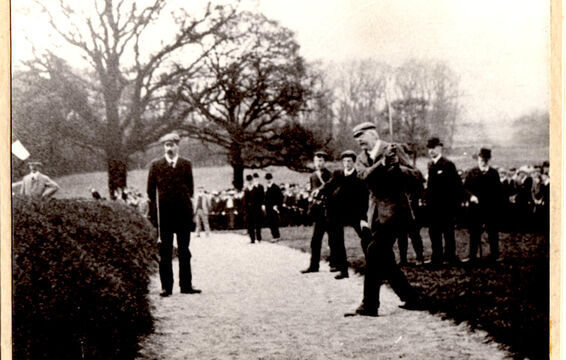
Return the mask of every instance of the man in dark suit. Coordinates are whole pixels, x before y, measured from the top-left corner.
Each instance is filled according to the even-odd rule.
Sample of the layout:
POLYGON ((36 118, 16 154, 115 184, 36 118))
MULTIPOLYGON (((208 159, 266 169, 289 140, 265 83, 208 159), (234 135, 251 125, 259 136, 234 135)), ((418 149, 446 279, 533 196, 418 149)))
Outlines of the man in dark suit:
POLYGON ((263 187, 257 182, 252 175, 246 175, 246 181, 247 183, 244 192, 244 206, 247 229, 250 237, 250 243, 255 243, 256 239, 259 243, 262 240, 261 231, 262 208, 264 195, 263 187))
POLYGON ((478 248, 481 244, 481 235, 484 229, 487 231, 490 248, 490 260, 496 261, 499 256, 499 250, 498 246, 499 240, 499 220, 503 202, 503 193, 498 171, 488 165, 491 158, 491 150, 483 147, 477 155, 478 166, 470 170, 466 177, 464 184, 466 192, 469 197, 470 209, 469 223, 470 239, 470 247, 469 260, 473 261, 477 259, 477 254, 478 248))
POLYGON ((360 221, 366 219, 367 206, 368 202, 368 194, 364 183, 359 179, 355 167, 356 157, 356 153, 351 150, 345 150, 341 155, 343 165, 343 169, 336 170, 333 174, 331 180, 323 186, 321 190, 327 197, 327 218, 329 226, 329 241, 333 254, 334 262, 334 266, 331 270, 339 271, 335 278, 338 279, 348 278, 348 264, 346 251, 344 241, 344 226, 350 226, 354 229, 364 244, 364 235, 360 227, 360 221))
POLYGON ((373 123, 366 122, 358 125, 353 129, 355 138, 363 151, 357 156, 357 169, 359 178, 364 182, 369 191, 369 203, 367 215, 367 221, 361 221, 361 228, 368 228, 371 234, 371 240, 367 245, 365 252, 366 256, 366 272, 364 278, 364 291, 362 304, 352 313, 345 314, 345 316, 361 315, 366 316, 378 316, 380 286, 386 280, 391 287, 404 303, 401 307, 410 310, 424 309, 423 300, 409 283, 396 262, 393 247, 395 240, 405 229, 407 224, 413 221, 413 212, 408 194, 412 193, 418 181, 416 170, 411 165, 411 161, 401 145, 386 143, 379 138, 376 127, 373 123))
POLYGON ((150 204, 150 220, 159 231, 160 247, 160 262, 159 266, 160 276, 163 291, 160 295, 165 297, 172 295, 173 281, 172 257, 173 241, 173 233, 177 236, 179 264, 179 282, 181 293, 188 294, 200 293, 201 291, 192 287, 192 276, 190 260, 191 256, 189 249, 190 233, 194 227, 193 218, 192 199, 194 187, 191 162, 178 155, 180 138, 178 134, 172 133, 162 137, 160 141, 164 146, 165 156, 152 162, 150 167, 147 186, 147 191, 150 204))
MULTIPOLYGON (((325 214, 325 209, 326 205, 325 200, 320 192, 323 185, 330 181, 331 177, 331 173, 326 167, 326 161, 328 154, 323 151, 317 151, 314 156, 314 164, 315 170, 310 179, 309 212, 313 222, 313 234, 311 240, 311 258, 309 267, 301 272, 304 273, 319 272, 319 266, 322 242, 325 233, 328 233, 328 225, 325 214)), ((333 257, 331 248, 331 266, 335 265, 332 262, 333 257)))
POLYGON ((272 236, 274 241, 278 241, 280 239, 279 224, 279 218, 282 207, 283 199, 283 195, 281 190, 279 186, 273 182, 273 177, 271 173, 267 173, 265 177, 267 184, 267 188, 265 194, 265 199, 264 204, 266 215, 266 219, 271 231, 272 236))
POLYGON ((434 137, 428 140, 427 146, 431 161, 428 167, 428 177, 425 198, 428 213, 429 227, 429 232, 432 248, 432 257, 431 261, 433 265, 440 265, 445 261, 452 263, 457 263, 458 259, 455 252, 455 217, 461 205, 463 198, 463 191, 462 182, 454 164, 443 156, 443 145, 438 138, 434 137), (444 236, 444 250, 442 241, 444 236))

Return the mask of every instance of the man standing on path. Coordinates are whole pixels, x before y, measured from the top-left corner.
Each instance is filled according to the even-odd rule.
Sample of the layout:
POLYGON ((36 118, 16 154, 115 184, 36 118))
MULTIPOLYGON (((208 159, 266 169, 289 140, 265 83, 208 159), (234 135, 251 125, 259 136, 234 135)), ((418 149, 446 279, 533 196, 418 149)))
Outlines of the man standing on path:
POLYGON ((346 313, 345 316, 361 315, 366 316, 378 316, 380 288, 385 279, 404 303, 401 307, 410 310, 424 309, 423 300, 409 283, 404 274, 396 263, 393 248, 395 240, 405 229, 408 222, 414 221, 409 196, 418 182, 417 170, 410 165, 410 160, 400 144, 390 144, 381 140, 373 123, 366 122, 356 126, 353 130, 354 136, 363 151, 358 156, 357 164, 358 176, 366 185, 369 191, 369 206, 367 216, 367 221, 362 221, 360 226, 369 228, 371 239, 365 250, 366 258, 366 272, 364 278, 364 287, 362 304, 352 313, 346 313))
POLYGON ((179 265, 179 282, 181 294, 193 294, 202 292, 192 287, 192 277, 190 260, 191 254, 189 250, 190 234, 194 226, 193 218, 192 199, 194 188, 191 161, 178 156, 180 136, 174 132, 161 137, 160 141, 164 146, 165 153, 164 157, 154 160, 151 164, 148 177, 147 190, 150 206, 150 219, 154 226, 158 229, 161 242, 160 247, 160 262, 159 267, 162 290, 161 296, 166 297, 172 295, 173 283, 172 255, 173 243, 173 233, 177 238, 179 265))
POLYGON ((210 202, 209 198, 202 188, 198 188, 197 194, 194 205, 195 211, 196 237, 200 237, 200 231, 204 230, 208 238, 210 231, 209 218, 210 202))
POLYGON ((499 250, 498 246, 499 242, 499 220, 503 202, 503 193, 498 171, 488 165, 491 158, 491 150, 486 148, 482 148, 477 156, 478 166, 472 169, 466 177, 464 185, 469 198, 470 206, 469 224, 470 238, 469 261, 476 261, 478 248, 481 244, 481 235, 485 226, 488 236, 490 248, 490 253, 489 260, 496 261, 499 256, 499 250))
POLYGON ((267 187, 265 195, 265 204, 264 204, 266 215, 266 219, 271 231, 272 236, 274 242, 280 240, 279 223, 279 218, 283 200, 283 195, 281 190, 279 186, 273 182, 273 177, 271 173, 266 173, 265 178, 267 183, 267 187))
POLYGON ((24 177, 21 184, 20 195, 36 198, 48 198, 54 195, 60 188, 58 184, 47 176, 41 173, 38 168, 42 166, 42 162, 29 162, 30 173, 25 176, 24 177))
POLYGON ((432 248, 432 255, 431 264, 434 266, 440 266, 445 261, 453 264, 459 262, 455 252, 455 217, 460 207, 463 197, 463 191, 462 182, 454 164, 443 156, 443 145, 438 138, 434 137, 428 140, 427 145, 428 150, 431 161, 428 166, 428 177, 425 198, 428 213, 429 225, 429 232, 432 248), (443 248, 442 237, 445 243, 443 248))
POLYGON ((259 243, 262 239, 261 232, 261 227, 262 207, 264 194, 263 193, 263 188, 252 175, 246 175, 246 181, 247 183, 244 192, 244 205, 246 222, 249 236, 250 236, 250 243, 255 243, 256 239, 259 243))
POLYGON ((329 241, 334 252, 334 260, 335 270, 340 272, 336 275, 335 279, 341 279, 348 278, 348 264, 346 251, 344 241, 344 226, 351 226, 362 241, 362 248, 364 245, 364 235, 360 227, 360 221, 366 219, 368 196, 367 190, 365 185, 359 178, 355 168, 356 158, 356 153, 351 150, 347 150, 341 153, 341 157, 343 165, 343 169, 336 170, 333 174, 331 180, 323 186, 321 190, 327 198, 327 216, 329 227, 329 241))
MULTIPOLYGON (((325 200, 320 192, 321 188, 331 179, 331 173, 326 167, 326 161, 328 154, 323 151, 317 151, 314 156, 314 164, 315 170, 310 179, 309 214, 313 221, 313 233, 311 241, 311 258, 309 267, 301 272, 305 274, 319 271, 319 265, 321 252, 322 240, 325 233, 328 233, 328 223, 326 218, 325 209, 326 205, 325 200)), ((331 247, 330 262, 331 267, 336 265, 333 262, 333 253, 331 247)))

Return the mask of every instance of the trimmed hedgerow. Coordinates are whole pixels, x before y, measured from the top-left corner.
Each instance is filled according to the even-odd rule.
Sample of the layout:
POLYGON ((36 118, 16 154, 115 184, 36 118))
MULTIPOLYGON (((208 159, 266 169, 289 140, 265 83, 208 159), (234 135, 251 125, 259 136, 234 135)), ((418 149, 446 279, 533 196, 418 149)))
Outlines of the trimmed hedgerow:
POLYGON ((153 324, 147 295, 150 276, 156 269, 154 258, 156 254, 155 231, 148 221, 128 206, 117 203, 74 200, 54 200, 40 201, 14 197, 13 202, 13 280, 14 286, 13 309, 13 345, 15 359, 125 359, 135 358, 140 338, 152 332, 153 324))

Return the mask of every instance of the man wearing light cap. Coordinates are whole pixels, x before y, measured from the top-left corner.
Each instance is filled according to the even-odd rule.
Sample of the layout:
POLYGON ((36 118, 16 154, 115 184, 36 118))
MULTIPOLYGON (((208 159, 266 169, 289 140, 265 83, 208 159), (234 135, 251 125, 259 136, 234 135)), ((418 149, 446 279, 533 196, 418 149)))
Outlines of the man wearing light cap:
POLYGON ((192 276, 190 260, 191 254, 189 250, 190 234, 194 226, 192 200, 194 187, 191 161, 178 155, 180 136, 174 132, 163 136, 160 140, 164 147, 165 156, 155 160, 151 163, 148 178, 147 191, 150 204, 150 220, 159 232, 160 242, 160 261, 159 268, 162 291, 161 296, 166 297, 172 295, 173 283, 172 255, 173 243, 173 234, 176 234, 178 247, 180 292, 184 294, 193 294, 202 292, 192 287, 192 276))
POLYGON ((393 248, 396 238, 406 230, 406 226, 410 221, 414 221, 409 195, 418 184, 420 178, 413 167, 401 144, 390 144, 381 140, 374 124, 368 122, 357 125, 353 130, 354 136, 362 150, 357 159, 357 170, 360 178, 369 190, 369 206, 367 214, 367 221, 361 221, 361 227, 368 229, 371 234, 371 239, 365 248, 366 262, 366 272, 364 278, 364 287, 362 304, 352 313, 345 314, 345 316, 361 315, 366 316, 378 316, 380 287, 385 280, 405 304, 400 307, 410 310, 424 309, 423 300, 409 283, 404 274, 396 263, 393 248))
POLYGON ((39 170, 43 163, 37 161, 33 161, 28 163, 31 172, 23 178, 20 191, 20 194, 26 196, 34 198, 48 198, 54 195, 60 188, 58 184, 47 176, 41 173, 39 170))

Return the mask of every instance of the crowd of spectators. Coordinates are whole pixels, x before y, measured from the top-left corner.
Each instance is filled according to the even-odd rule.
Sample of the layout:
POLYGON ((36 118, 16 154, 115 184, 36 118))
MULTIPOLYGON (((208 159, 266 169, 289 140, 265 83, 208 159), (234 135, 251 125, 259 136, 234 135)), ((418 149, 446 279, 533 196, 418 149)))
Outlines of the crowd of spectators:
MULTIPOLYGON (((549 163, 545 162, 539 165, 523 166, 516 168, 497 168, 499 173, 503 191, 504 207, 500 218, 502 231, 547 231, 549 224, 549 210, 550 190, 549 163)), ((243 199, 244 192, 233 189, 226 189, 219 191, 202 190, 209 203, 208 216, 211 230, 223 230, 246 229, 243 199)), ((309 200, 308 184, 282 183, 279 185, 283 193, 283 203, 279 216, 280 226, 307 226, 312 224, 312 220, 308 214, 309 200)), ((116 199, 139 209, 142 213, 146 214, 148 208, 146 195, 132 188, 118 190, 115 195, 116 199)), ((457 224, 462 227, 466 227, 466 215, 469 204, 464 203, 458 218, 457 224)), ((426 226, 426 207, 420 207, 418 212, 422 226, 426 226)), ((467 172, 460 169, 459 173, 463 181, 467 172)), ((99 197, 98 193, 93 188, 93 198, 99 197)))

